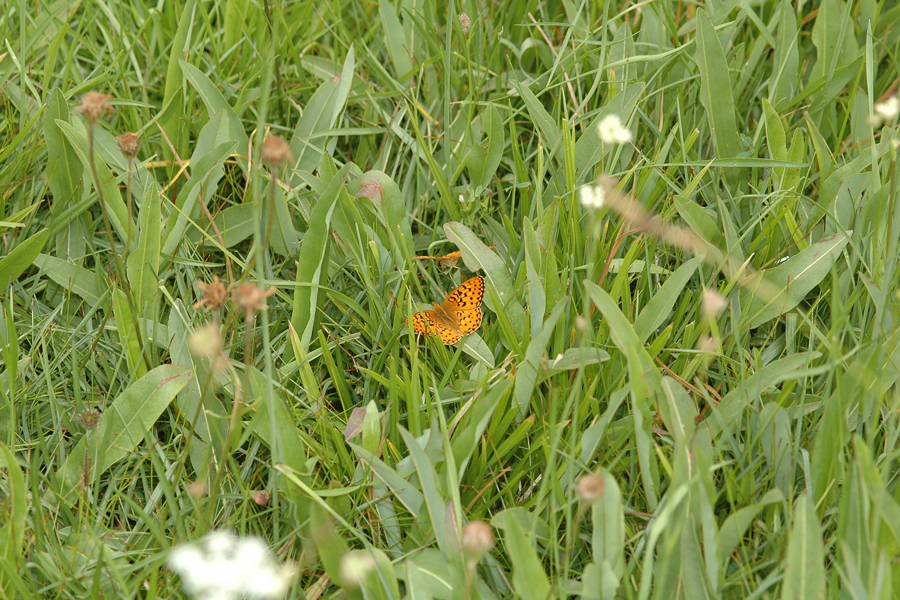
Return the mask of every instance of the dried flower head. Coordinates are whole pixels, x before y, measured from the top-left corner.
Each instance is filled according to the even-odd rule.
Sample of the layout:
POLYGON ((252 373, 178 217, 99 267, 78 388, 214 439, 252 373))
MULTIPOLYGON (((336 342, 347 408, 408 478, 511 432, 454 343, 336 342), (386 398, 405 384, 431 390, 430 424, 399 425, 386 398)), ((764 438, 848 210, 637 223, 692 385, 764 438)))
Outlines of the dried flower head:
POLYGON ((494 537, 490 525, 482 521, 473 521, 462 527, 462 546, 467 555, 473 560, 478 561, 494 547, 494 537))
POLYGON ((248 313, 266 308, 262 301, 275 293, 276 288, 272 287, 264 291, 257 287, 255 283, 251 282, 246 282, 235 288, 232 289, 233 301, 237 307, 248 313))
POLYGON ((697 344, 698 350, 704 353, 709 354, 714 354, 717 350, 717 345, 715 340, 710 336, 706 335, 699 338, 697 344))
POLYGON ((129 132, 121 135, 116 138, 119 147, 124 156, 129 160, 134 159, 138 151, 140 144, 137 133, 129 132))
POLYGON ((194 308, 205 307, 211 311, 219 310, 224 306, 227 296, 227 289, 220 281, 218 276, 214 276, 213 281, 209 284, 198 281, 197 285, 202 295, 202 299, 194 304, 194 308))
POLYGON ((196 598, 207 600, 228 600, 246 597, 259 598, 278 598, 284 595, 297 572, 294 564, 278 564, 263 539, 251 536, 239 538, 228 532, 213 532, 194 542, 176 547, 170 554, 167 562, 170 569, 181 576, 183 589, 196 598))
POLYGON ((633 137, 630 131, 626 129, 618 115, 613 114, 609 114, 601 120, 597 127, 599 137, 604 143, 611 144, 624 144, 632 141, 633 137))
POLYGON ((83 411, 78 417, 78 422, 86 429, 94 429, 100 425, 101 415, 99 411, 94 408, 90 408, 83 411))
POLYGON ((291 163, 293 160, 289 145, 284 139, 277 135, 273 134, 266 138, 262 145, 261 151, 262 159, 268 165, 274 167, 286 163, 291 163))
POLYGON ((703 315, 708 318, 717 318, 721 311, 726 307, 728 303, 727 299, 720 294, 715 289, 704 288, 702 293, 701 308, 703 315))
POLYGON ((186 490, 189 495, 196 498, 204 496, 208 493, 208 488, 207 484, 203 481, 198 479, 199 480, 195 480, 186 486, 186 490))
POLYGON ((590 473, 581 477, 578 481, 576 491, 579 499, 583 502, 589 504, 593 504, 602 498, 605 489, 605 485, 602 478, 594 473, 590 473))
POLYGON ((373 559, 367 552, 360 550, 353 550, 344 555, 341 559, 340 564, 340 574, 342 579, 347 586, 355 588, 359 588, 365 581, 368 576, 375 568, 375 563, 373 559))
POLYGON ((578 330, 583 332, 588 328, 589 324, 587 319, 581 315, 577 315, 575 319, 575 325, 578 330))
POLYGON ((469 16, 465 13, 460 13, 458 17, 464 35, 468 35, 467 34, 471 26, 471 20, 469 16))
POLYGON ((95 123, 108 112, 112 112, 112 107, 106 102, 113 96, 94 91, 84 94, 80 107, 80 111, 89 122, 95 123))

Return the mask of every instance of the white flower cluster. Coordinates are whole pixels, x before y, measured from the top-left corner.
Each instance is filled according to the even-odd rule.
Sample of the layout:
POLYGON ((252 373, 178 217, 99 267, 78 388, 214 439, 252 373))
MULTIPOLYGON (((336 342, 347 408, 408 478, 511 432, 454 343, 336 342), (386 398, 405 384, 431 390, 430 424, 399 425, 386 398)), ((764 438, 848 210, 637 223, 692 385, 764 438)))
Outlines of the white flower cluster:
POLYGON ((894 121, 900 114, 900 97, 893 96, 881 102, 875 104, 873 108, 873 113, 869 118, 869 122, 875 129, 886 123, 894 121))
POLYGON ((601 186, 585 185, 579 189, 579 199, 583 207, 589 210, 596 210, 602 208, 605 203, 605 192, 601 186))
POLYGON ((217 530, 196 541, 176 547, 168 557, 168 567, 181 576, 183 588, 189 594, 201 600, 230 600, 244 597, 266 599, 281 597, 288 590, 295 573, 294 565, 281 565, 276 562, 269 548, 264 541, 256 537, 239 538, 228 532, 217 530))
POLYGON ((633 137, 632 133, 626 129, 618 115, 610 114, 603 118, 597 126, 598 134, 602 142, 606 144, 624 144, 632 141, 633 137))

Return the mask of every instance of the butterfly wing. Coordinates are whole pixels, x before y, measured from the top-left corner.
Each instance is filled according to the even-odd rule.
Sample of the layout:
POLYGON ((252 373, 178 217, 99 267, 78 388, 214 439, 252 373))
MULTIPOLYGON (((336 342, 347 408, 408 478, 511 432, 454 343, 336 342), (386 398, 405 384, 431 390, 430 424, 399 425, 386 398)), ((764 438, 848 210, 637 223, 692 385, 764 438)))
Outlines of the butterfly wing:
POLYGON ((480 327, 483 316, 480 308, 483 301, 485 286, 483 277, 477 276, 466 281, 449 295, 442 305, 440 312, 445 312, 455 322, 457 331, 461 334, 473 332, 480 327))
POLYGON ((416 333, 420 333, 428 335, 438 335, 444 344, 454 344, 461 339, 461 334, 442 323, 440 319, 436 316, 434 311, 427 310, 419 312, 413 314, 413 329, 416 333))
POLYGON ((444 308, 451 311, 456 310, 464 310, 479 309, 483 301, 485 289, 484 277, 478 276, 468 280, 461 285, 448 295, 443 304, 444 308))
POLYGON ((480 327, 483 317, 482 312, 480 308, 461 311, 457 311, 456 315, 459 325, 459 332, 463 334, 474 332, 480 327))

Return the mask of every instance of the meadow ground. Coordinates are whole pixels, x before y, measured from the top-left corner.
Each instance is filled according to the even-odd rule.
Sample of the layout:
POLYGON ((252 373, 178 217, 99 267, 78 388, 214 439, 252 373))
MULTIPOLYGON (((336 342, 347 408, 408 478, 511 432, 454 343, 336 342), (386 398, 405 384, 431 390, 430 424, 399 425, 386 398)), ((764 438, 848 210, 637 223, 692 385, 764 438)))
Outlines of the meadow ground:
POLYGON ((290 598, 893 598, 900 594, 900 396, 900 226, 897 112, 900 6, 886 0, 504 1, 369 0, 13 0, 0 7, 0 357, 0 598, 226 598, 287 588, 290 598), (249 555, 264 559, 271 550, 275 561, 248 574, 249 555), (223 531, 263 542, 235 548, 223 531), (209 552, 222 554, 223 566, 204 565, 209 552))

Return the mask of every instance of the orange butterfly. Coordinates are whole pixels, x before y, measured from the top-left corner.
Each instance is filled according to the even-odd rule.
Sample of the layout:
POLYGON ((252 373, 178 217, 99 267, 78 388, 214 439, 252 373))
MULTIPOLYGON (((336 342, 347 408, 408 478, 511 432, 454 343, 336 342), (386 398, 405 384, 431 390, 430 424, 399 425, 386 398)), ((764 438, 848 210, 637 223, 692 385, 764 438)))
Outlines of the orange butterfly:
POLYGON ((466 281, 448 295, 442 304, 434 304, 433 309, 414 313, 412 317, 414 332, 439 336, 444 344, 455 344, 467 333, 473 332, 479 328, 483 318, 481 307, 483 301, 485 286, 483 277, 477 276, 466 281))

